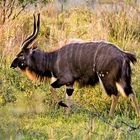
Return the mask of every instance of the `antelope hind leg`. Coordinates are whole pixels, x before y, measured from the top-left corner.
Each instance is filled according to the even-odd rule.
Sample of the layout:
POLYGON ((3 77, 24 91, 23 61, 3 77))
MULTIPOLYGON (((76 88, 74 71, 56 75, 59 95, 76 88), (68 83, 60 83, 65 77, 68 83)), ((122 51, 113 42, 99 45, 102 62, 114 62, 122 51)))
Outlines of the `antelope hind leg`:
POLYGON ((116 95, 111 95, 112 99, 112 102, 109 114, 109 116, 113 116, 115 109, 116 108, 119 96, 120 95, 114 96, 116 95))
POLYGON ((133 107, 134 107, 137 117, 140 117, 140 113, 137 97, 136 99, 136 94, 135 93, 131 93, 129 96, 130 100, 131 99, 133 107))

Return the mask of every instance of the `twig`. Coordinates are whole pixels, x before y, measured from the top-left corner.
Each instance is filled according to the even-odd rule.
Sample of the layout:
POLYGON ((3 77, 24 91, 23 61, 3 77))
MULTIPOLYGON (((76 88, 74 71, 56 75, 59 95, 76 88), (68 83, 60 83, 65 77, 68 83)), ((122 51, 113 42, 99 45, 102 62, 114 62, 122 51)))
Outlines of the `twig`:
POLYGON ((122 123, 129 127, 130 128, 129 131, 135 131, 136 129, 140 129, 140 125, 139 125, 136 127, 133 126, 123 121, 120 122, 122 123))
POLYGON ((13 20, 20 15, 21 12, 27 7, 28 3, 26 3, 26 4, 22 6, 21 10, 16 14, 13 16, 12 20, 13 20))
MULTIPOLYGON (((93 116, 97 117, 99 119, 103 122, 111 126, 116 129, 120 129, 122 130, 121 131, 125 132, 125 130, 121 129, 122 127, 121 125, 115 125, 110 122, 108 122, 110 121, 100 116, 99 113, 96 113, 84 108, 82 105, 76 105, 76 104, 74 105, 88 112, 93 116)), ((129 131, 131 132, 132 131, 136 131, 134 130, 140 129, 140 125, 139 125, 136 127, 129 124, 123 121, 120 122, 122 123, 129 127, 129 131)), ((97 110, 95 107, 93 108, 97 110)), ((118 123, 119 123, 119 122, 118 121, 118 123)))
POLYGON ((93 116, 95 116, 100 119, 100 120, 113 127, 116 129, 119 129, 121 127, 117 125, 114 125, 111 123, 106 119, 102 117, 97 113, 90 111, 89 110, 82 107, 82 105, 78 106, 79 105, 75 105, 80 108, 81 108, 86 111, 88 112, 93 116))
MULTIPOLYGON (((15 5, 15 0, 14 0, 10 3, 12 4, 9 4, 8 9, 9 9, 9 13, 7 17, 9 19, 13 12, 13 9, 15 5)), ((7 11, 8 13, 8 10, 7 11)))

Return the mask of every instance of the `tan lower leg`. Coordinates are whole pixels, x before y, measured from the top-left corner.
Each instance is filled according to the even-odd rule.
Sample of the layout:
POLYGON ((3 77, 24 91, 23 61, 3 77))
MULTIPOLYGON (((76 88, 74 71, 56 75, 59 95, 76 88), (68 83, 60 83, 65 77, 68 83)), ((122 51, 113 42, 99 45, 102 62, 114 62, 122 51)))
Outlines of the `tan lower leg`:
POLYGON ((135 94, 130 94, 129 97, 131 100, 135 110, 138 117, 140 117, 140 113, 137 99, 135 94))
POLYGON ((109 114, 109 116, 112 116, 115 110, 118 100, 119 96, 117 95, 118 96, 113 95, 111 96, 112 98, 112 102, 109 114))
POLYGON ((66 103, 68 107, 68 112, 72 111, 71 110, 72 104, 72 96, 68 96, 66 92, 66 103))
POLYGON ((66 85, 66 102, 68 107, 67 112, 69 115, 71 113, 72 105, 72 96, 74 89, 73 85, 66 85))

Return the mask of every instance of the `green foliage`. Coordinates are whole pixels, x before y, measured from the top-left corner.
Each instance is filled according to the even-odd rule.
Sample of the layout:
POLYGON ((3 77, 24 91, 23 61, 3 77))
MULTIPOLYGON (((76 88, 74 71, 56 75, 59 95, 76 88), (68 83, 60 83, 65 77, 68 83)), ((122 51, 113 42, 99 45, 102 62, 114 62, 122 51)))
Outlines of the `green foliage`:
MULTIPOLYGON (((22 14, 13 21, 9 21, 0 27, 0 90, 0 139, 24 140, 51 139, 60 140, 64 139, 68 140, 105 139, 135 140, 140 139, 140 129, 130 131, 130 127, 122 123, 123 121, 132 126, 136 127, 140 125, 130 101, 120 98, 119 103, 115 112, 115 116, 112 118, 108 118, 108 112, 110 108, 111 99, 104 93, 99 86, 94 87, 87 87, 83 89, 79 89, 78 85, 75 83, 75 90, 73 96, 73 103, 74 103, 71 116, 67 116, 64 109, 58 107, 56 99, 51 93, 49 89, 49 83, 33 83, 23 74, 22 74, 17 70, 10 69, 10 64, 19 50, 20 43, 32 32, 33 21, 32 16, 32 12, 22 14), (91 114, 94 112, 99 113, 103 118, 112 124, 120 126, 118 130, 101 119, 91 114)), ((40 48, 49 51, 57 48, 69 41, 69 38, 79 38, 85 40, 107 40, 117 44, 124 50, 127 50, 136 54, 139 62, 133 67, 132 80, 134 89, 138 94, 140 90, 139 84, 140 74, 140 50, 139 48, 140 40, 139 36, 140 32, 139 25, 140 27, 140 21, 137 15, 137 8, 128 7, 125 5, 119 8, 117 12, 113 9, 108 10, 106 7, 99 6, 96 10, 85 8, 77 8, 57 13, 54 8, 46 9, 41 8, 41 29, 37 41, 40 48)), ((63 100, 65 100, 65 88, 63 87, 56 91, 56 94, 63 100)), ((140 96, 137 94, 139 102, 140 102, 140 96)), ((21 1, 22 3, 26 1, 21 1)))

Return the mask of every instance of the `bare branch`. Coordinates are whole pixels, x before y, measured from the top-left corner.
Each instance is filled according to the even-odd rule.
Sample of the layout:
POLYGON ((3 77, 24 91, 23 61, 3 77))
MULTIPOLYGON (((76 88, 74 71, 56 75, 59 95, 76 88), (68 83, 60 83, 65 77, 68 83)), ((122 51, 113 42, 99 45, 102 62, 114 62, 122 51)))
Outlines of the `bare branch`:
POLYGON ((81 105, 74 104, 76 107, 81 109, 85 111, 90 113, 90 115, 96 117, 102 121, 103 122, 109 125, 117 130, 119 129, 120 130, 124 132, 125 133, 129 133, 129 134, 133 131, 135 131, 139 129, 140 129, 140 125, 139 125, 136 127, 129 124, 123 121, 118 122, 120 121, 118 121, 116 125, 113 124, 108 120, 102 117, 100 116, 102 115, 98 115, 100 114, 89 110, 85 108, 81 105), (128 128, 128 129, 123 130, 125 129, 123 129, 121 124, 119 123, 125 124, 128 128))
MULTIPOLYGON (((78 106, 80 105, 73 104, 79 108, 83 109, 85 111, 89 112, 91 115, 96 117, 107 124, 115 128, 115 129, 119 129, 121 127, 119 125, 115 125, 110 122, 106 119, 102 117, 97 113, 91 111, 87 109, 82 107, 82 105, 78 106)), ((97 110, 97 109, 96 108, 96 110, 97 110)))
POLYGON ((129 127, 130 128, 129 131, 135 131, 136 129, 140 129, 140 125, 139 125, 136 127, 133 126, 123 121, 120 122, 122 123, 129 127))
POLYGON ((13 16, 12 20, 13 20, 18 17, 23 10, 27 7, 28 3, 26 3, 26 4, 22 6, 21 10, 16 14, 13 16))
POLYGON ((9 19, 13 12, 13 9, 15 5, 15 0, 13 0, 11 4, 9 6, 9 14, 7 16, 8 20, 9 19))

